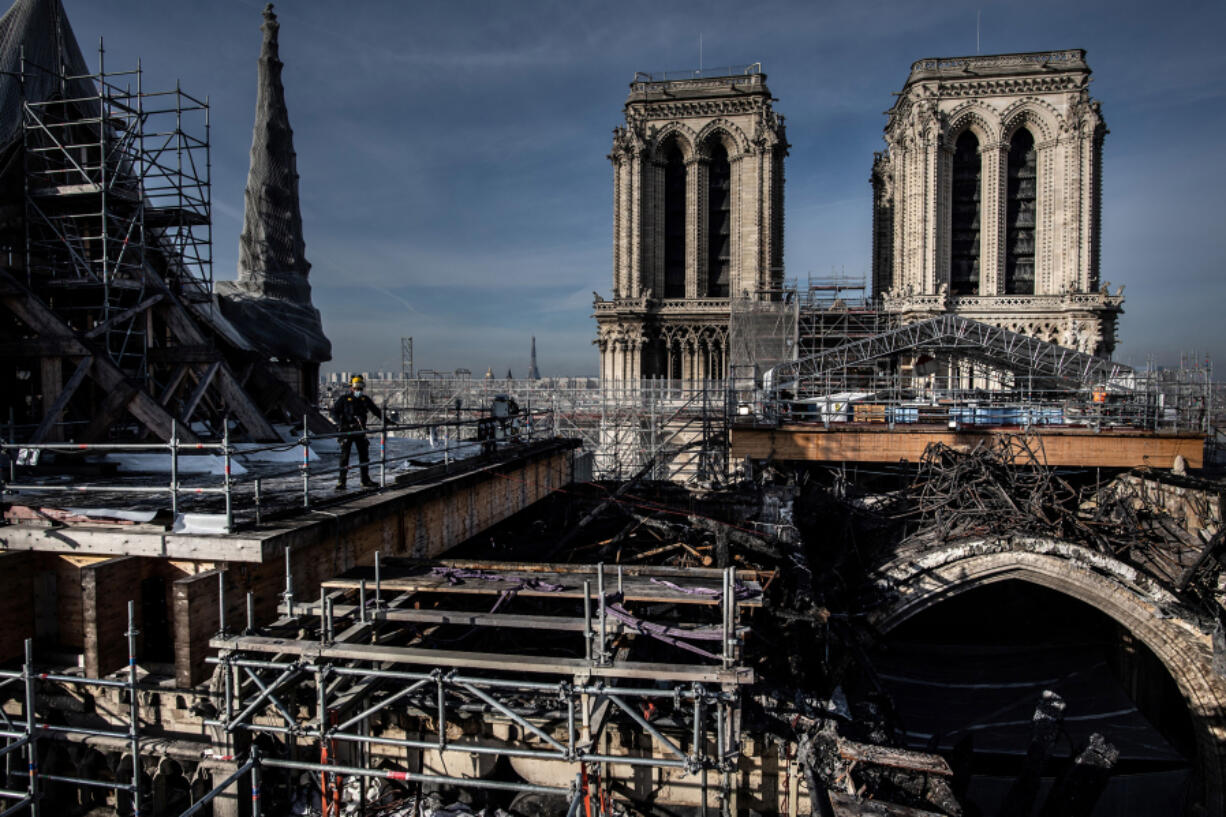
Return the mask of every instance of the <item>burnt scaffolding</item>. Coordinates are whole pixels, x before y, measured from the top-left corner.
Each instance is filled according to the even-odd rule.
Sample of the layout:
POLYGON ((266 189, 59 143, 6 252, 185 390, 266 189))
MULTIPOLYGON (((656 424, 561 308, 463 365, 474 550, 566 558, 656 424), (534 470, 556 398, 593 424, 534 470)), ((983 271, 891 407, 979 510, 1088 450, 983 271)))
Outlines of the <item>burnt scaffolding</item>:
POLYGON ((154 276, 185 303, 204 303, 212 297, 211 177, 208 103, 176 87, 171 90, 146 90, 140 65, 129 71, 107 72, 101 45, 98 72, 74 75, 23 58, 21 78, 24 169, 24 277, 27 288, 56 303, 56 311, 104 347, 111 360, 129 377, 157 388, 168 386, 149 357, 151 341, 146 311, 163 293, 154 276), (59 90, 44 99, 25 98, 25 88, 51 86, 59 90))

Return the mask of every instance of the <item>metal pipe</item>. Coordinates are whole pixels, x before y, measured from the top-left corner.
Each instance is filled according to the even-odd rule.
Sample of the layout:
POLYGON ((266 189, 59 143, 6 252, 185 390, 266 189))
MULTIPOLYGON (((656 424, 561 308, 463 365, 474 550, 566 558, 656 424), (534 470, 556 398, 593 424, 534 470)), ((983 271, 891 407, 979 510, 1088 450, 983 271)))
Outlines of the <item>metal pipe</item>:
MULTIPOLYGON (((127 633, 129 656, 129 677, 130 721, 128 725, 132 757, 132 790, 133 802, 132 813, 133 817, 140 817, 141 812, 140 803, 141 796, 140 785, 141 763, 139 735, 139 721, 137 675, 136 638, 139 633, 135 625, 135 602, 129 599, 127 608, 128 616, 128 629, 127 633)), ((229 467, 227 458, 227 483, 229 467)))
POLYGON ((328 595, 322 598, 323 605, 326 640, 329 644, 333 643, 335 639, 334 619, 333 610, 333 600, 332 596, 328 595))
POLYGON ((445 681, 441 671, 437 671, 435 677, 437 685, 437 716, 438 740, 438 746, 441 750, 446 747, 446 718, 444 685, 445 681))
POLYGON ((380 455, 380 488, 386 488, 387 453, 387 416, 386 399, 384 399, 383 410, 381 414, 380 455))
MULTIPOLYGON (((429 775, 381 769, 374 769, 350 766, 328 765, 277 759, 267 759, 260 761, 267 767, 353 776, 369 777, 410 782, 439 783, 461 787, 484 788, 550 794, 569 794, 568 788, 488 780, 479 778, 463 778, 440 775, 429 775)), ((186 812, 179 817, 189 817, 186 812)))
POLYGON ((39 794, 38 785, 39 773, 37 761, 36 712, 34 704, 34 685, 33 640, 28 638, 24 640, 25 663, 23 670, 25 685, 26 740, 28 747, 26 752, 28 781, 27 788, 31 817, 37 817, 39 809, 39 794))
POLYGON ((358 723, 393 703, 427 684, 430 679, 423 679, 398 691, 389 697, 353 716, 344 722, 334 727, 334 731, 342 731, 353 725, 358 723))
POLYGON ((219 601, 218 608, 219 634, 223 636, 227 635, 226 608, 225 577, 225 570, 223 569, 218 571, 218 585, 219 601))
MULTIPOLYGON (((0 442, 0 449, 55 450, 78 451, 96 450, 103 451, 164 451, 167 447, 167 443, 163 442, 153 443, 30 443, 0 442)), ((181 445, 191 450, 221 450, 221 443, 193 443, 181 445)))
MULTIPOLYGON (((9 483, 5 485, 5 490, 15 490, 37 492, 54 492, 58 491, 83 493, 92 492, 155 494, 166 494, 166 487, 156 486, 97 485, 93 484, 75 485, 58 485, 9 483)), ((193 487, 184 491, 195 494, 224 494, 225 488, 193 487)))
POLYGON ((570 794, 571 798, 566 817, 578 817, 583 800, 581 791, 582 783, 582 773, 578 773, 572 787, 570 794))
POLYGON ((597 568, 597 583, 599 599, 599 649, 597 659, 599 664, 604 665, 607 661, 608 655, 606 645, 607 632, 606 615, 606 605, 604 581, 603 563, 598 563, 597 568))
POLYGON ((528 730, 565 755, 567 751, 566 747, 561 744, 548 734, 493 697, 487 694, 472 684, 462 684, 468 691, 524 728, 528 730))
POLYGON ((21 748, 30 742, 30 737, 23 736, 17 740, 4 746, 3 748, 0 748, 0 756, 5 756, 11 752, 21 748))
POLYGON ((302 438, 303 458, 302 466, 303 482, 303 508, 307 510, 310 506, 309 491, 309 482, 310 474, 309 457, 310 451, 309 446, 310 434, 307 415, 303 414, 303 434, 302 438))
POLYGON ((606 697, 615 704, 651 736, 662 743, 667 749, 683 761, 689 760, 683 751, 639 714, 635 709, 627 705, 622 699, 615 695, 606 692, 606 697))
MULTIPOLYGON (((611 687, 593 684, 589 685, 576 685, 571 688, 576 695, 583 693, 597 695, 609 692, 626 697, 657 698, 680 698, 684 700, 692 700, 695 694, 691 686, 680 686, 669 688, 611 687)), ((454 683, 468 683, 487 688, 493 688, 550 693, 557 693, 557 683, 498 679, 454 674, 447 679, 454 683)), ((328 666, 332 674, 407 680, 435 679, 435 673, 417 673, 374 668, 338 667, 328 666)), ((245 658, 234 658, 206 657, 206 663, 221 663, 225 661, 239 667, 283 670, 297 668, 309 671, 314 671, 326 665, 306 663, 277 662, 245 658)), ((734 701, 735 694, 699 687, 704 701, 722 700, 734 701)))
POLYGON ((262 525, 262 480, 259 478, 254 478, 254 502, 255 522, 257 526, 262 525))
POLYGON ((246 595, 247 627, 247 633, 253 633, 256 628, 255 623, 254 592, 248 591, 246 595))
POLYGON ((381 551, 376 550, 374 556, 375 584, 375 606, 376 614, 381 608, 381 551))
MULTIPOLYGON (((223 484, 225 491, 225 524, 227 533, 234 533, 234 520, 232 494, 231 465, 231 450, 229 440, 229 421, 227 416, 223 414, 223 441, 222 445, 224 469, 223 478, 223 484)), ((139 817, 138 813, 135 817, 139 817)))
MULTIPOLYGON (((108 730, 86 727, 77 727, 36 723, 36 730, 40 735, 53 734, 58 734, 118 739, 126 738, 130 734, 125 730, 108 730)), ((24 721, 18 721, 22 726, 26 725, 24 721)), ((124 683, 125 688, 129 685, 124 683)))
POLYGON ((592 659, 592 626, 591 603, 591 581, 585 580, 583 584, 584 590, 584 625, 585 656, 589 663, 592 659))
POLYGON ((258 746, 253 745, 250 752, 251 768, 251 780, 250 784, 251 796, 251 817, 261 817, 262 811, 261 794, 262 776, 258 746))
POLYGON ((291 569, 291 554, 292 546, 287 545, 285 549, 285 583, 284 598, 285 604, 289 617, 294 618, 292 574, 291 569))
POLYGON ((180 817, 191 817, 201 811, 207 805, 256 765, 257 761, 253 758, 248 760, 233 773, 213 788, 189 808, 178 816, 180 817))
POLYGON ((701 728, 702 708, 702 700, 700 696, 696 695, 694 699, 693 716, 692 745, 692 750, 691 754, 693 763, 697 766, 701 761, 705 753, 705 748, 702 744, 703 732, 701 728))
POLYGON ((294 719, 271 693, 287 680, 297 676, 300 672, 299 668, 292 667, 284 672, 269 686, 265 686, 258 676, 249 669, 244 667, 244 669, 261 692, 238 716, 227 721, 238 722, 243 721, 259 706, 263 703, 265 699, 271 700, 273 704, 291 725, 296 724, 294 719))
MULTIPOLYGON (((73 777, 58 775, 39 773, 39 779, 47 781, 64 783, 129 792, 133 791, 132 784, 73 777)), ((21 776, 27 776, 24 772, 18 771, 14 774, 21 776)))
MULTIPOLYGON (((323 738, 345 742, 435 751, 439 749, 437 742, 420 740, 390 738, 330 731, 326 736, 321 736, 316 729, 296 729, 288 727, 244 723, 235 725, 233 729, 254 732, 267 732, 279 734, 293 734, 300 737, 317 740, 323 738)), ((447 745, 446 750, 477 755, 484 755, 518 757, 566 762, 577 758, 556 751, 517 749, 505 746, 488 746, 454 742, 447 745)), ((635 766, 685 769, 689 761, 584 753, 580 753, 579 757, 588 762, 615 763, 635 766)), ((204 726, 221 726, 220 722, 215 720, 204 720, 204 726)))
POLYGON ((359 619, 361 623, 367 623, 367 610, 366 583, 365 579, 361 579, 359 583, 359 619))
POLYGON ((172 417, 171 426, 171 434, 169 446, 171 458, 171 465, 170 488, 172 508, 172 517, 177 518, 178 512, 178 479, 177 475, 178 465, 178 450, 177 419, 172 417))
POLYGON ((231 665, 223 657, 222 662, 223 673, 224 719, 222 725, 225 730, 227 749, 229 748, 229 733, 232 728, 233 718, 233 698, 234 674, 238 669, 231 665))

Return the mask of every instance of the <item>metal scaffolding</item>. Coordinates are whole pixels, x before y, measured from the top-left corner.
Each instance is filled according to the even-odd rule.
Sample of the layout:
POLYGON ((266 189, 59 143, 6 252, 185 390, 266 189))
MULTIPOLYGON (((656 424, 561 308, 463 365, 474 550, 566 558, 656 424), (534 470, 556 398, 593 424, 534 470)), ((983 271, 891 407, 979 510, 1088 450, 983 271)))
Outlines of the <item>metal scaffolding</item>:
POLYGON ((504 395, 516 401, 522 412, 547 412, 553 436, 582 439, 584 449, 591 453, 595 479, 625 480, 651 462, 653 478, 705 484, 728 479, 726 428, 736 403, 723 381, 709 381, 691 385, 653 379, 602 387, 594 378, 549 378, 534 380, 422 376, 430 370, 419 370, 415 380, 368 381, 367 389, 404 420, 427 424, 483 417, 496 396, 504 395))
MULTIPOLYGON (((430 781, 600 801, 599 813, 609 813, 615 779, 621 797, 636 769, 653 768, 652 787, 686 786, 725 805, 736 794, 734 777, 741 749, 741 696, 754 673, 741 665, 742 614, 762 604, 762 576, 753 571, 483 562, 381 560, 322 583, 318 601, 302 602, 295 593, 288 551, 279 620, 263 628, 255 625, 253 596, 248 594, 246 628, 231 634, 224 619, 210 645, 219 650, 213 687, 219 698, 217 716, 204 723, 221 734, 218 752, 248 761, 235 775, 263 767, 313 772, 327 802, 339 807, 344 776, 386 776, 405 781, 430 781), (474 779, 439 772, 468 758, 528 760, 523 774, 548 777, 551 782, 474 779), (486 647, 508 643, 510 631, 531 631, 536 641, 528 653, 486 647), (253 750, 255 735, 274 736, 281 758, 257 757, 253 750), (667 620, 649 621, 641 616, 667 605, 677 612, 667 620), (418 759, 403 771, 379 771, 387 762, 402 768, 407 754, 418 759), (540 772, 542 761, 557 771, 540 772)), ((234 782, 234 776, 215 788, 214 795, 234 782)))
POLYGON ((149 348, 152 342, 145 310, 164 295, 162 284, 188 303, 208 301, 212 289, 211 176, 208 103, 179 89, 156 91, 144 89, 142 68, 108 73, 100 45, 98 73, 63 75, 60 68, 22 60, 21 88, 57 85, 62 93, 22 100, 25 230, 25 284, 44 297, 53 292, 59 313, 69 315, 69 324, 95 338, 125 375, 143 382, 158 379, 150 373, 149 348))

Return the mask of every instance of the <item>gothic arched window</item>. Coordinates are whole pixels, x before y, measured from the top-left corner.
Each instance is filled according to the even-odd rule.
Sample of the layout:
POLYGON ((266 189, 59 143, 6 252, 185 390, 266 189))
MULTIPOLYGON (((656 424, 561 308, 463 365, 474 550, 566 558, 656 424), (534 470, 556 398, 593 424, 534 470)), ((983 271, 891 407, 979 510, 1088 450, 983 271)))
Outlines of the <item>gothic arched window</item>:
POLYGON ((684 159, 676 141, 672 140, 665 148, 663 155, 664 171, 664 298, 685 298, 685 288, 686 234, 686 168, 684 159))
POLYGON ((710 159, 708 169, 708 249, 706 279, 706 297, 728 297, 729 292, 731 257, 731 169, 727 151, 721 143, 716 142, 710 146, 710 159))
POLYGON ((1037 188, 1037 159, 1033 135, 1025 128, 1019 128, 1010 140, 1007 182, 1005 293, 1031 295, 1035 293, 1035 235, 1037 188))
POLYGON ((974 133, 968 130, 963 132, 956 141, 952 169, 950 293, 954 295, 978 294, 980 274, 981 158, 979 154, 979 142, 974 133))

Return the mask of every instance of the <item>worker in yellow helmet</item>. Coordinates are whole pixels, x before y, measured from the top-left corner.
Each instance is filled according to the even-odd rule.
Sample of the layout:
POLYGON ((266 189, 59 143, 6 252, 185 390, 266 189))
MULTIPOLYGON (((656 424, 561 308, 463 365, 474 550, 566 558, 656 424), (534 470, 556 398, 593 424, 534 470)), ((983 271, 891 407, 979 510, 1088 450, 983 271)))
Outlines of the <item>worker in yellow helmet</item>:
POLYGON ((369 477, 369 441, 365 435, 368 414, 373 414, 382 420, 383 414, 373 400, 364 393, 365 380, 361 375, 355 375, 351 379, 349 392, 341 395, 332 406, 333 418, 345 436, 341 437, 340 452, 340 470, 336 487, 339 491, 346 487, 348 466, 351 447, 357 447, 362 487, 378 487, 369 477))

